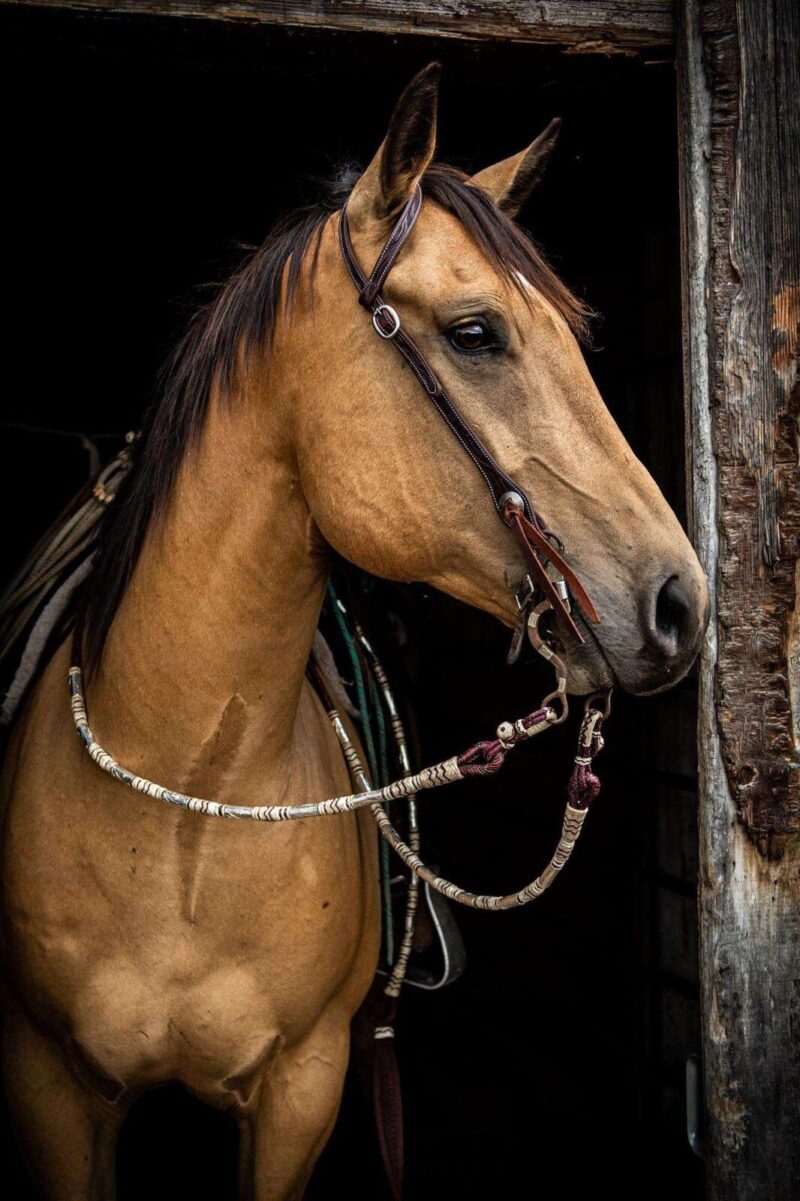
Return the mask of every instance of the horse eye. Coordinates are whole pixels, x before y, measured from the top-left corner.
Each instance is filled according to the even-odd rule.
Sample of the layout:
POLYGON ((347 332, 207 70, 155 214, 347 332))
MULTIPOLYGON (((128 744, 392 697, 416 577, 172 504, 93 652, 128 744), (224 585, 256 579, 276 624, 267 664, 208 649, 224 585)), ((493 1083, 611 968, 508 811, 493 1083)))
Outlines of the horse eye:
POLYGON ((462 353, 474 353, 497 348, 497 342, 490 328, 485 322, 478 320, 471 320, 452 327, 448 332, 448 337, 451 344, 456 350, 462 353))

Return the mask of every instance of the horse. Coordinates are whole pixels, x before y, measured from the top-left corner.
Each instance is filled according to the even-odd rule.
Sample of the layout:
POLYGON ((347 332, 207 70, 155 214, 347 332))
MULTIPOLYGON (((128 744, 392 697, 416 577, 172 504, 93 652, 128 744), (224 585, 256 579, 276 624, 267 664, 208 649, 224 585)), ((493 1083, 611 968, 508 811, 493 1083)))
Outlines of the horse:
MULTIPOLYGON (((386 285, 385 296, 491 453, 532 495, 545 523, 557 531, 602 618, 564 649, 570 691, 579 694, 614 684, 641 695, 671 686, 687 671, 699 649, 708 614, 707 585, 691 545, 653 480, 631 451, 593 384, 579 345, 587 313, 513 221, 543 171, 558 132, 555 122, 525 150, 470 176, 434 161, 439 71, 432 63, 401 94, 376 157, 360 176, 342 176, 317 205, 285 219, 195 318, 171 363, 137 466, 108 516, 81 603, 78 632, 96 738, 134 771, 188 792, 229 802, 296 804, 349 791, 348 774, 325 709, 305 673, 333 555, 389 581, 421 581, 513 625, 523 556, 486 501, 484 480, 357 301, 337 241, 345 202, 355 255, 372 265, 402 207, 421 188, 422 210, 386 285)), ((272 825, 217 822, 130 792, 95 767, 74 735, 66 687, 72 651, 66 638, 42 672, 15 724, 5 765, 3 846, 4 1060, 7 1093, 18 1140, 41 1194, 50 1201, 113 1198, 116 1139, 129 1105, 146 1089, 176 1081, 209 1105, 231 1111, 240 1125, 240 1195, 258 1201, 300 1197, 336 1119, 348 1060, 350 1023, 374 976, 381 932, 374 829, 364 812, 272 825)))

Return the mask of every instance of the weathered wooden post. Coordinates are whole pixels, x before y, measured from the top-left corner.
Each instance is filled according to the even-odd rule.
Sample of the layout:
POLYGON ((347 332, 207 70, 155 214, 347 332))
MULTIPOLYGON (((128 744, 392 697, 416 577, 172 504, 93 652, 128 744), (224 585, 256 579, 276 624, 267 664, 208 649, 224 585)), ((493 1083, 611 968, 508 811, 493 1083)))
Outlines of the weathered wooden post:
POLYGON ((800 474, 798 470, 798 320, 800 316, 800 7, 795 0, 681 0, 678 36, 685 348, 690 498, 695 540, 714 587, 715 604, 701 669, 700 719, 701 957, 709 1194, 713 1201, 787 1201, 800 1195, 800 576, 800 474))

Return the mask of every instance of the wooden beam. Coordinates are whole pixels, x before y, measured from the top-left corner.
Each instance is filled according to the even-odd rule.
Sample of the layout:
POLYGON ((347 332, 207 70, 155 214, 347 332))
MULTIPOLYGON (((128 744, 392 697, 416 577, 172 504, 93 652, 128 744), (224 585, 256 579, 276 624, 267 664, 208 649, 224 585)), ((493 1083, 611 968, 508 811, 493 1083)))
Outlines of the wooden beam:
POLYGON ((681 0, 677 35, 685 330, 685 378, 688 423, 690 508, 696 544, 712 583, 714 611, 702 659, 700 689, 700 922, 709 1195, 712 1201, 786 1201, 797 1196, 800 1167, 800 640, 798 578, 800 559, 800 481, 798 443, 800 327, 800 7, 795 0, 681 0))
POLYGON ((380 32, 392 35, 411 34, 463 39, 500 40, 563 44, 574 52, 609 54, 672 43, 674 0, 228 0, 28 0, 0 0, 4 5, 68 9, 82 12, 199 18, 356 32, 380 32))

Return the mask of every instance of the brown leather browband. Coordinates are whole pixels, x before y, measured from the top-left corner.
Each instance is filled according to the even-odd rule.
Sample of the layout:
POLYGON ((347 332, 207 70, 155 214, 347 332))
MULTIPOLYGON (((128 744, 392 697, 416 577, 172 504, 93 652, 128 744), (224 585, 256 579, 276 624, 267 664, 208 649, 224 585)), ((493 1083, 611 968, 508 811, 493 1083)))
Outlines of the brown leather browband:
MULTIPOLYGON (((568 592, 589 622, 598 623, 600 619, 587 593, 555 544, 561 542, 544 524, 521 487, 503 471, 451 401, 434 371, 412 339, 402 327, 397 311, 383 300, 381 290, 415 224, 422 205, 422 193, 419 185, 401 213, 368 278, 362 272, 353 249, 345 206, 341 213, 339 236, 344 261, 359 294, 359 302, 371 312, 375 331, 386 340, 391 341, 409 365, 439 413, 475 464, 488 486, 498 516, 513 534, 543 596, 550 603, 562 629, 582 644, 585 640, 570 613, 568 592), (557 587, 563 580, 563 593, 557 587)), ((523 586, 517 596, 521 617, 533 603, 533 581, 528 580, 530 587, 523 586)))

